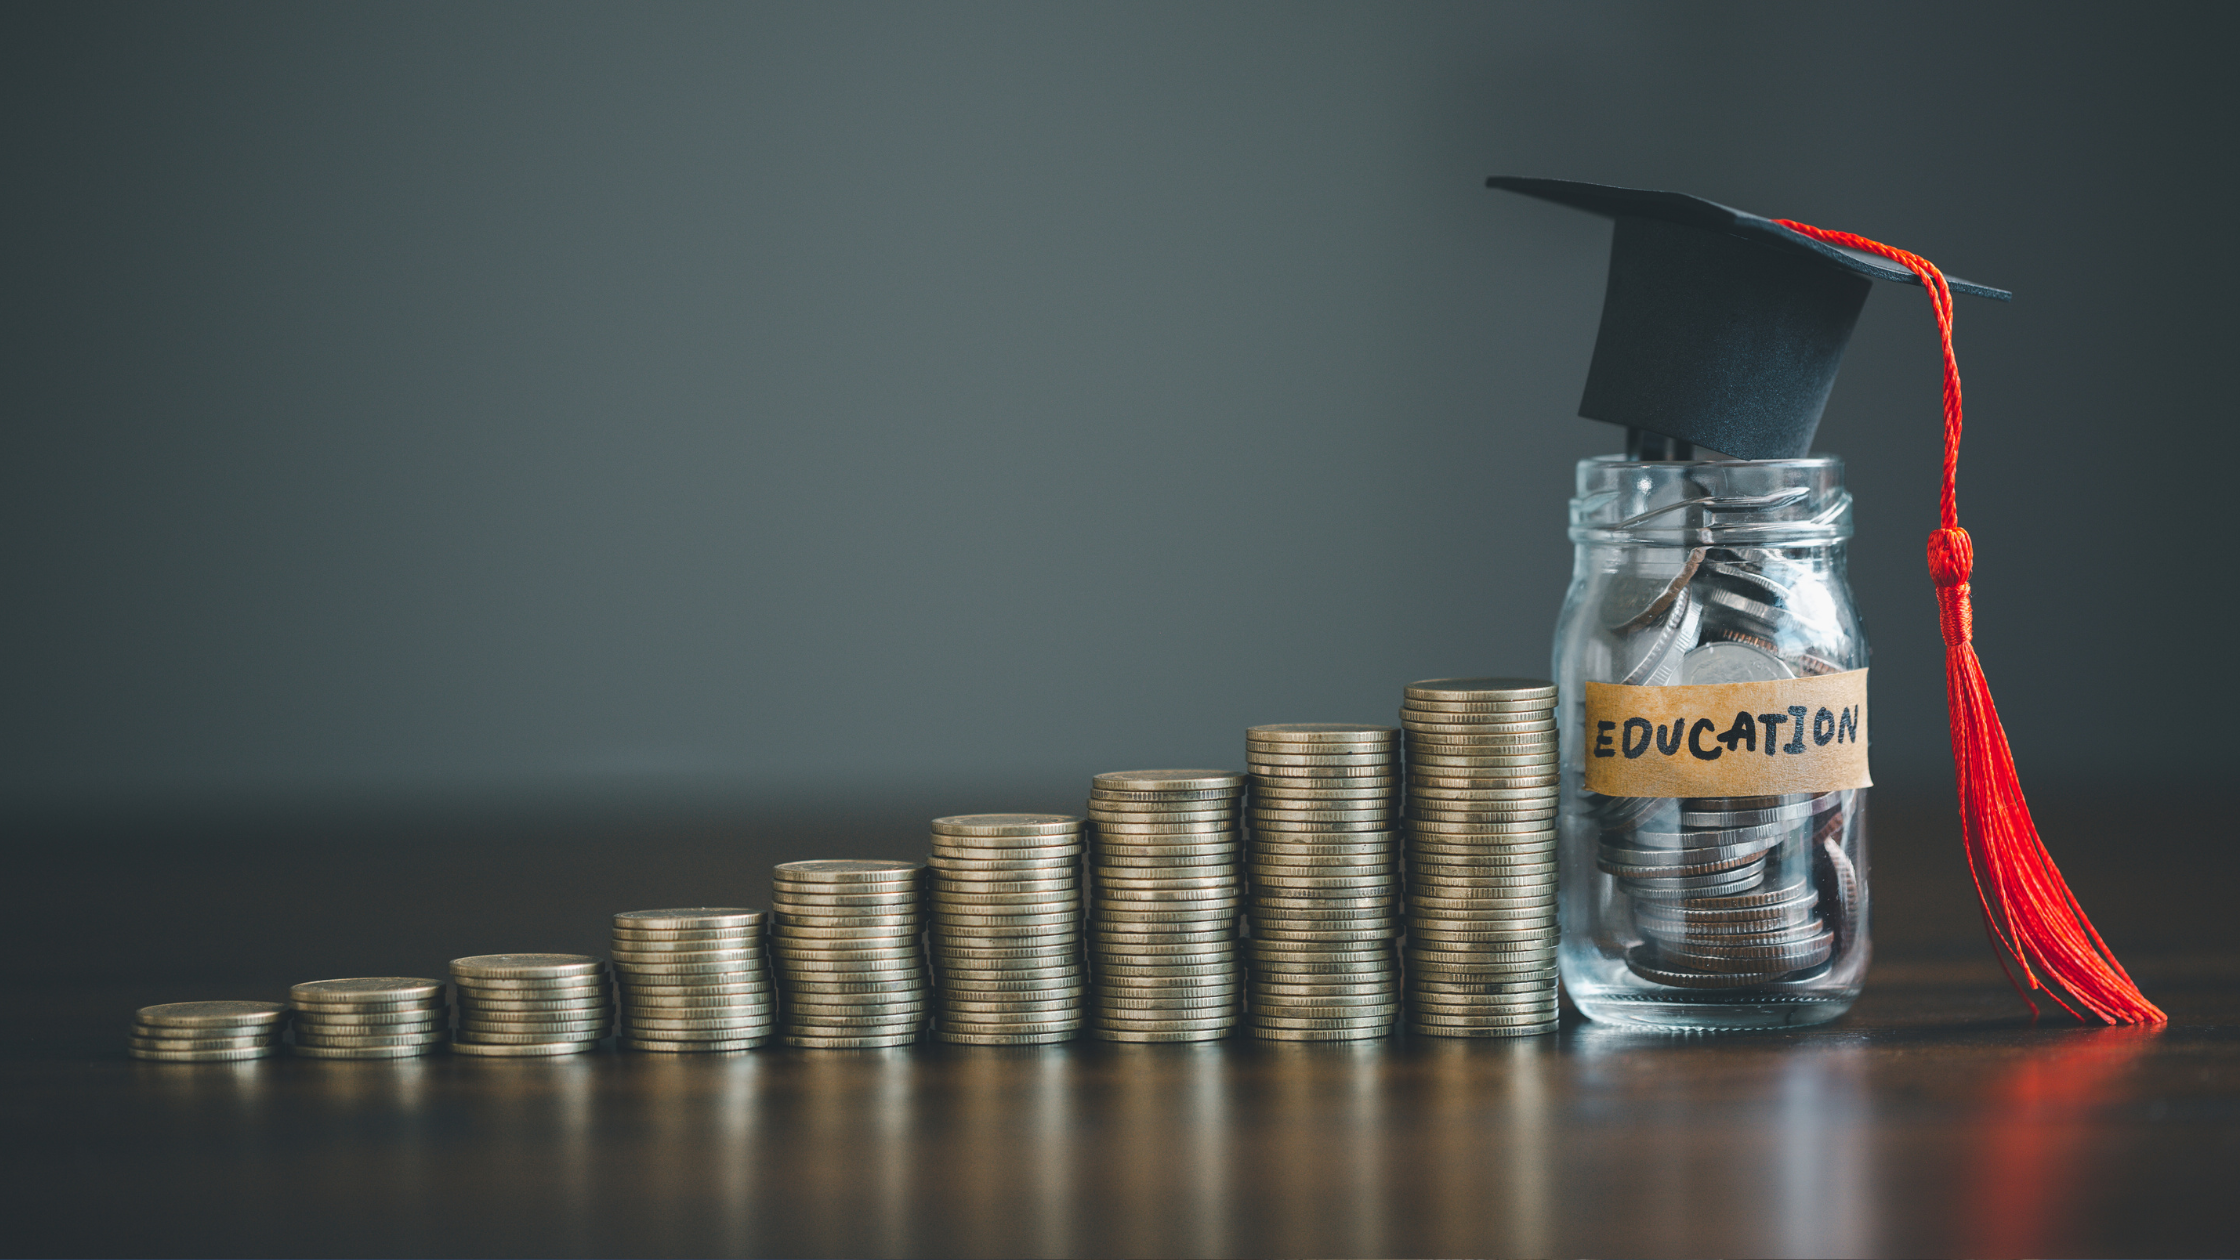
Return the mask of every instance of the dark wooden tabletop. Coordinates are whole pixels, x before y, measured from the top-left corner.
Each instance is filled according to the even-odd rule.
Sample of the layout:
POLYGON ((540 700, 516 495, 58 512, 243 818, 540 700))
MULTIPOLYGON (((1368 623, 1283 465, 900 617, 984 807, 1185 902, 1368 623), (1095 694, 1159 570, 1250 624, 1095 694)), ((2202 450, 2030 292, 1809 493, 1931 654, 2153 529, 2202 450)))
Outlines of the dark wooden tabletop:
POLYGON ((929 810, 898 803, 819 809, 184 812, 16 820, 18 952, 0 1036, 5 1168, 0 1249, 19 1255, 2235 1255, 2240 1246, 2230 1198, 2240 1167, 2240 954, 2232 948, 2233 837, 2154 794, 2040 804, 2041 820, 2095 919, 2174 1022, 2157 1033, 2030 1020, 1986 954, 1945 810, 1933 797, 1876 801, 1877 966, 1853 1014, 1819 1030, 1738 1036, 1620 1034, 1569 1018, 1558 1035, 1510 1042, 1407 1040, 1337 1045, 1065 1046, 672 1057, 604 1052, 566 1061, 134 1063, 120 1049, 131 1009, 148 1001, 270 995, 292 980, 347 974, 437 974, 448 956, 502 949, 599 950, 607 912, 656 904, 765 902, 769 862, 796 856, 907 856, 929 810))

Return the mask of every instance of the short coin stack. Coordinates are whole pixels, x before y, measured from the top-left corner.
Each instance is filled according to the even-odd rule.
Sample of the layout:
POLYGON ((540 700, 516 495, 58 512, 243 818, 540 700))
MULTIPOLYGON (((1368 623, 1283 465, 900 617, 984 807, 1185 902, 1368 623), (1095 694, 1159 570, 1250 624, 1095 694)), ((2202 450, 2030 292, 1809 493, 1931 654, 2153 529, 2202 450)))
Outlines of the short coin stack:
POLYGON ((1082 1027, 1085 979, 1080 956, 1080 897, 1081 818, 1054 814, 981 814, 938 818, 931 823, 931 941, 937 976, 939 1038, 961 1044, 1046 1044, 1074 1039, 1082 1027))
POLYGON ((891 860, 813 860, 779 864, 774 870, 771 951, 782 1003, 780 1036, 788 1046, 815 1048, 863 1048, 907 1045, 916 1040, 926 1015, 928 985, 920 941, 922 865, 891 860))
POLYGON ((1539 679, 1458 678, 1422 681, 1407 687, 1401 717, 1407 730, 1408 1009, 1412 1032, 1437 1036, 1486 1037, 1525 1035, 1553 1030, 1557 1016, 1556 823, 1558 776, 1555 686, 1539 679))
POLYGON ((411 977, 368 977, 319 980, 295 984, 289 992, 294 1014, 292 1053, 301 1057, 336 1059, 402 1059, 430 1054, 448 1039, 449 1011, 443 981, 411 977))
POLYGON ((1280 1040, 1355 1040, 1388 1034, 1401 1004, 1401 982, 1392 949, 1400 925, 1396 865, 1401 839, 1395 789, 1400 767, 1399 729, 1372 725, 1305 723, 1253 727, 1247 732, 1252 791, 1248 858, 1252 1029, 1257 1037, 1280 1040))
POLYGON ((592 956, 564 954, 497 954, 454 959, 449 972, 456 990, 459 1021, 452 1052, 481 1058, 567 1055, 593 1050, 608 1031, 614 1011, 604 961, 592 956))
POLYGON ((618 1044, 627 1050, 667 1052, 744 1050, 767 1043, 775 1028, 775 990, 764 951, 766 914, 733 907, 694 907, 623 912, 613 916, 611 950, 622 1014, 618 1044))
POLYGON ((1090 951, 1095 984, 1091 1024, 1095 1036, 1112 1042, 1208 1041, 1227 1035, 1239 1020, 1241 971, 1235 924, 1242 896, 1240 806, 1246 785, 1245 775, 1220 770, 1149 770, 1095 775, 1089 802, 1091 871, 1095 899, 1091 910, 1090 951))
POLYGON ((128 1043, 129 1054, 138 1059, 175 1062, 227 1062, 269 1057, 273 1052, 288 1008, 284 1003, 264 1001, 201 1001, 160 1004, 138 1009, 128 1043))

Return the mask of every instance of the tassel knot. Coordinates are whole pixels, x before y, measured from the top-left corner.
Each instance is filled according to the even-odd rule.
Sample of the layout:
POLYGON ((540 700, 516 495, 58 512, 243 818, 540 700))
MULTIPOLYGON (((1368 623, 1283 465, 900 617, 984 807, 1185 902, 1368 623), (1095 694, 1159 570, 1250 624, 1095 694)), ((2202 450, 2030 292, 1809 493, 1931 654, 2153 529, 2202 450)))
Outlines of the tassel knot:
POLYGON ((1934 584, 1940 588, 1961 586, 1967 583, 1971 574, 1973 561, 1972 539, 1965 529, 1955 526, 1936 530, 1928 537, 1927 560, 1934 584))
POLYGON ((1968 578, 1972 571, 1972 541, 1965 529, 1956 526, 1937 530, 1928 537, 1927 556, 1936 592, 1943 641, 1949 648, 1972 642, 1972 606, 1968 578))

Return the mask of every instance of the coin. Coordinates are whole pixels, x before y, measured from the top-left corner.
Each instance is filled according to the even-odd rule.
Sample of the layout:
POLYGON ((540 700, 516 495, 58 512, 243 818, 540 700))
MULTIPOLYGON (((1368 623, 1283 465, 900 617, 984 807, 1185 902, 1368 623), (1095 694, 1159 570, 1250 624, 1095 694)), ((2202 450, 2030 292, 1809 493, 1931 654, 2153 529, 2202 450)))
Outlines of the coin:
POLYGON ((654 960, 681 955, 741 955, 760 952, 763 947, 763 936, 758 933, 750 936, 653 940, 615 935, 610 940, 616 951, 660 956, 654 960))
POLYGON ((258 1027, 277 1027, 288 1009, 285 1003, 262 1001, 194 1001, 162 1004, 139 1008, 134 1017, 142 1024, 154 1027, 211 1028, 258 1027))
POLYGON ((448 1003, 441 999, 426 1001, 416 999, 405 1002, 372 1002, 358 1003, 336 1002, 295 1002, 290 1005, 298 1020, 307 1016, 336 1015, 370 1015, 387 1014, 408 1017, 416 1013, 446 1009, 448 1003))
POLYGON ((458 993, 493 993, 504 990, 548 991, 598 987, 607 983, 607 977, 602 973, 545 979, 529 978, 468 978, 454 977, 452 989, 458 993))
POLYGON ((775 1002, 774 990, 764 994, 740 999, 678 998, 640 998, 625 1003, 626 1016, 640 1014, 657 1015, 665 1013, 714 1012, 765 1009, 775 1002))
POLYGON ((243 1050, 269 1046, 273 1039, 268 1033, 242 1037, 206 1038, 151 1037, 136 1034, 128 1038, 128 1048, 135 1050, 149 1050, 173 1052, 190 1052, 243 1050))
POLYGON ((1654 953, 1646 946, 1635 946, 1626 955, 1629 970, 1635 975, 1655 983, 1682 988, 1736 988, 1768 983, 1781 979, 1790 973, 1787 968, 1740 973, 1712 973, 1660 965, 1654 953))
POLYGON ((705 943, 716 945, 740 945, 758 943, 768 939, 764 928, 744 929, 692 929, 670 930, 615 928, 610 929, 611 940, 617 942, 705 943))
MULTIPOLYGON (((1267 981, 1280 975, 1383 975, 1391 970, 1391 947, 1383 942, 1373 942, 1373 951, 1341 951, 1333 946, 1295 955, 1281 955, 1256 947, 1252 953, 1252 974, 1267 981)), ((1272 947, 1291 942, 1258 942, 1272 947)))
POLYGON ((1163 794, 1187 791, 1235 792, 1245 786, 1245 777, 1232 771, 1164 769, 1105 773, 1094 776, 1093 785, 1096 792, 1155 792, 1163 794))
POLYGON ((332 1035, 306 1032, 299 1029, 295 1034, 295 1044, 301 1046, 318 1046, 358 1048, 392 1046, 413 1046, 439 1044, 448 1038, 448 1034, 442 1030, 408 1034, 363 1036, 332 1035))
POLYGON ((704 1027, 696 1023, 673 1026, 657 1022, 627 1022, 619 1026, 617 1035, 644 1040, 724 1040, 776 1029, 777 1012, 774 1008, 740 1013, 736 1017, 709 1021, 704 1027))
POLYGON ((605 962, 593 956, 565 954, 496 954, 453 959, 449 965, 453 979, 552 979, 577 976, 595 976, 604 970, 605 962))
POLYGON ((1012 837, 1064 835, 1080 830, 1082 820, 1076 816, 1051 814, 1005 814, 997 813, 953 816, 933 819, 930 827, 937 836, 1012 837))
POLYGON ((1283 777, 1273 774, 1262 777, 1267 788, 1255 791, 1255 799, 1277 804, 1297 806, 1303 802, 1369 800, 1382 803, 1382 807, 1397 807, 1403 775, 1396 773, 1366 778, 1329 778, 1283 777))
POLYGON ((772 886, 774 898, 819 901, 835 897, 862 898, 874 903, 909 899, 918 890, 926 869, 922 864, 897 862, 815 862, 789 863, 773 869, 772 886), (805 868, 788 871, 786 867, 805 868))
POLYGON ((236 1062, 271 1057, 274 1053, 274 1045, 268 1044, 259 1047, 242 1049, 172 1050, 130 1048, 128 1052, 132 1058, 162 1062, 236 1062))
MULTIPOLYGON (((1131 802, 1110 806, 1090 805, 1085 814, 1091 823, 1130 823, 1163 824, 1214 823, 1233 821, 1239 812, 1234 805, 1223 803, 1215 808, 1175 809, 1148 802, 1131 802)), ((1209 802, 1181 802, 1190 805, 1213 805, 1209 802)))
POLYGON ((1255 766, 1253 772, 1256 783, 1269 780, 1277 787, 1328 789, 1363 788, 1388 788, 1400 780, 1400 761, 1395 759, 1370 765, 1342 764, 1325 765, 1268 761, 1255 766))
MULTIPOLYGON (((471 1002, 459 1008, 459 1018, 494 1025, 547 1025, 551 1022, 565 1022, 595 1018, 614 1009, 614 1002, 592 1002, 585 1007, 571 1007, 557 1011, 515 1011, 501 1007, 486 1007, 478 1002, 471 1002)), ((369 1029, 389 1025, 364 1025, 369 1029)))
POLYGON ((598 1040, 546 1040, 542 1043, 475 1043, 471 1040, 456 1040, 449 1046, 453 1054, 463 1054, 469 1058, 541 1058, 563 1054, 581 1054, 598 1048, 598 1040))
POLYGON ((1384 773, 1400 764, 1400 750, 1394 749, 1372 753, 1293 753, 1253 752, 1248 754, 1248 761, 1256 775, 1272 769, 1287 768, 1295 777, 1305 771, 1318 769, 1332 771, 1330 775, 1308 775, 1304 777, 1328 777, 1370 775, 1384 773))
POLYGON ((735 1049, 756 1049, 772 1043, 768 1036, 750 1036, 750 1038, 733 1038, 729 1040, 637 1040, 633 1038, 615 1038, 614 1045, 620 1049, 641 1049, 659 1054, 713 1054, 717 1051, 731 1051, 735 1049))
POLYGON ((598 1026, 611 1022, 613 1007, 585 1011, 552 1013, 485 1012, 470 1010, 461 1012, 458 1023, 459 1029, 500 1032, 527 1032, 545 1029, 598 1026))
POLYGON ((674 1029, 649 1029, 630 1025, 617 1030, 617 1038, 630 1041, 659 1042, 668 1045, 689 1045, 696 1043, 722 1042, 765 1037, 775 1032, 776 1024, 774 1016, 767 1016, 759 1021, 747 1021, 715 1028, 680 1030, 674 1029))
MULTIPOLYGON (((702 985, 688 984, 675 985, 639 983, 630 979, 620 986, 622 1000, 627 1004, 640 1001, 664 1001, 703 997, 720 999, 774 991, 774 982, 765 970, 739 974, 736 983, 702 985)), ((720 977, 729 981, 734 977, 720 977)))
POLYGON ((735 907, 692 907, 621 912, 613 916, 614 927, 647 930, 693 930, 726 929, 759 930, 767 926, 765 916, 759 912, 735 907))
POLYGON ((617 967, 626 965, 668 967, 733 963, 743 963, 761 957, 762 951, 759 946, 751 950, 724 950, 655 952, 614 948, 609 952, 617 967))
POLYGON ((1407 685, 1405 696, 1408 702, 1469 703, 1504 702, 1553 702, 1558 694, 1554 684, 1542 679, 1507 677, 1467 677, 1421 680, 1407 685))
POLYGON ((1534 764, 1533 760, 1554 757, 1558 738, 1556 722, 1550 718, 1520 722, 1455 724, 1428 724, 1411 729, 1406 745, 1411 761, 1415 753, 1476 749, 1488 749, 1475 755, 1514 757, 1521 760, 1504 764, 1534 764), (1513 737, 1535 735, 1543 738, 1521 740, 1513 737), (1520 744, 1526 746, 1524 751, 1490 751, 1495 750, 1513 750, 1520 744))
POLYGON ((332 1027, 386 1027, 438 1021, 448 1017, 448 1007, 420 1007, 360 1012, 298 1012, 294 1021, 297 1026, 332 1027))
POLYGON ((439 1039, 426 1044, 346 1047, 296 1044, 288 1048, 294 1057, 339 1060, 396 1060, 428 1056, 445 1047, 445 1043, 439 1039))
POLYGON ((309 981, 290 986, 290 1002, 298 1005, 319 1004, 403 1003, 414 1001, 441 1001, 445 992, 444 981, 410 977, 367 977, 309 981))
POLYGON ((763 1027, 773 1022, 768 1016, 758 1014, 724 1018, 669 1019, 635 1015, 626 1022, 626 1026, 634 1035, 642 1037, 652 1031, 714 1031, 747 1027, 763 1027))
POLYGON ((1378 725, 1362 725, 1339 723, 1292 723, 1254 726, 1248 729, 1248 739, 1270 742, 1322 743, 1331 742, 1389 742, 1398 736, 1397 728, 1378 725))

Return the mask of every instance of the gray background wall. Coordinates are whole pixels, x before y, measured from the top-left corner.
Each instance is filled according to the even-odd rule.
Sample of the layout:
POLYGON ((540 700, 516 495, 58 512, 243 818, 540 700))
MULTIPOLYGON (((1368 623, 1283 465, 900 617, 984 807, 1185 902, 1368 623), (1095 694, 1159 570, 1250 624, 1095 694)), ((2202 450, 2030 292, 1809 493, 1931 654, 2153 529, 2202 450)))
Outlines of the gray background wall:
MULTIPOLYGON (((0 13, 8 168, 5 390, 0 787, 16 802, 345 793, 762 792, 1080 777, 1139 764, 1235 764, 1249 722, 1388 718, 1411 677, 1542 671, 1570 560, 1562 519, 1572 461, 1615 446, 1616 431, 1573 417, 1600 306, 1606 225, 1481 188, 1495 171, 1668 187, 1895 242, 2020 296, 1959 313, 1970 413, 1961 513, 1979 541, 1979 640, 2029 782, 2204 773, 2214 749, 2140 716, 2148 701, 2226 702, 2223 435, 2231 424, 2232 9, 2041 5, 1477 5, 21 6, 0 13)), ((1877 772, 1886 783, 1945 780, 1941 653, 1920 547, 1933 522, 1938 433, 1936 345, 1920 294, 1885 286, 1870 303, 1820 436, 1848 458, 1859 507, 1853 578, 1876 642, 1877 772)))

